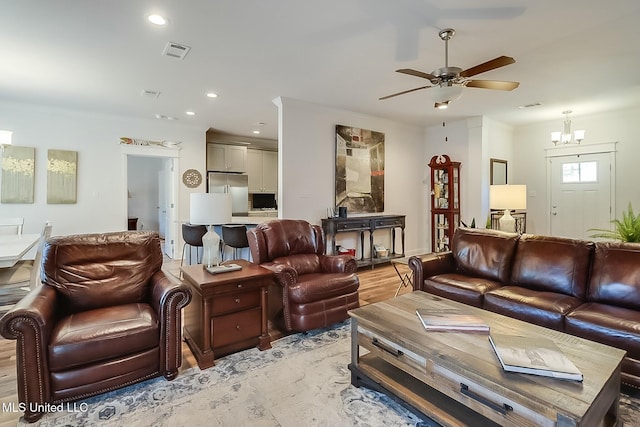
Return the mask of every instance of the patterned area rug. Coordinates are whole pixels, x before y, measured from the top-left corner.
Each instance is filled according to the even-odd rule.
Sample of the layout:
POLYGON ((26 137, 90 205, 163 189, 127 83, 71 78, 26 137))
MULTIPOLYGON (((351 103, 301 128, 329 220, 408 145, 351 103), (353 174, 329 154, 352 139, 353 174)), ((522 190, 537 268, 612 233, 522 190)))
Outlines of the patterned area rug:
MULTIPOLYGON (((20 421, 20 426, 83 426, 106 425, 147 426, 296 426, 414 426, 423 427, 435 425, 423 421, 387 397, 363 387, 357 388, 350 385, 350 372, 346 366, 350 361, 350 327, 349 320, 333 328, 288 336, 272 343, 273 349, 265 351, 251 349, 219 359, 215 367, 202 371, 197 368, 190 369, 171 382, 158 378, 70 405, 71 412, 48 413, 36 424, 26 424, 20 421)), ((640 426, 640 400, 623 395, 621 411, 625 426, 640 426)))

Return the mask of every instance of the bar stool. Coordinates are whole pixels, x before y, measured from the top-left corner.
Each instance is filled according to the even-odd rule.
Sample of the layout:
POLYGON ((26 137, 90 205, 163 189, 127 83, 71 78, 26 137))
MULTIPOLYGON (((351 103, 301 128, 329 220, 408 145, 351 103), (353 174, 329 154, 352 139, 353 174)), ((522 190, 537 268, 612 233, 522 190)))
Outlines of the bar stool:
POLYGON ((191 264, 191 252, 192 247, 196 247, 197 262, 199 262, 199 256, 198 249, 203 247, 202 237, 206 234, 207 230, 206 226, 202 225, 193 225, 189 223, 182 223, 182 236, 185 243, 183 247, 181 265, 182 268, 185 256, 185 250, 188 245, 189 247, 189 264, 191 264))
POLYGON ((222 239, 224 244, 223 249, 223 256, 224 254, 224 246, 228 246, 234 248, 234 259, 238 259, 238 249, 248 248, 249 246, 247 236, 247 229, 245 225, 222 225, 222 239))

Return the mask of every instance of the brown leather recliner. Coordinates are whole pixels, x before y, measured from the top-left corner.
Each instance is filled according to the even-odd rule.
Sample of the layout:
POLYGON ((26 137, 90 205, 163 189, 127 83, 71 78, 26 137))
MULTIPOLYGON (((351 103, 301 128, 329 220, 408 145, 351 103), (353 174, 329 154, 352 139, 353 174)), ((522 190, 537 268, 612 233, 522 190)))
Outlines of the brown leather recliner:
POLYGON ((259 225, 247 232, 248 239, 253 262, 274 272, 277 284, 269 291, 269 306, 270 318, 287 331, 296 331, 301 332, 323 327, 345 320, 349 317, 347 311, 359 307, 357 267, 355 259, 349 255, 324 256, 325 244, 325 237, 321 227, 301 220, 274 220, 259 225))
POLYGON ((44 403, 54 404, 81 399, 162 375, 169 380, 175 379, 182 361, 181 334, 181 311, 191 300, 191 291, 186 285, 172 283, 161 269, 163 257, 157 232, 133 232, 77 235, 50 238, 44 248, 42 258, 42 285, 35 288, 0 320, 0 332, 5 338, 17 340, 16 358, 18 397, 26 405, 25 420, 32 422, 40 418, 42 413, 31 410, 44 403))

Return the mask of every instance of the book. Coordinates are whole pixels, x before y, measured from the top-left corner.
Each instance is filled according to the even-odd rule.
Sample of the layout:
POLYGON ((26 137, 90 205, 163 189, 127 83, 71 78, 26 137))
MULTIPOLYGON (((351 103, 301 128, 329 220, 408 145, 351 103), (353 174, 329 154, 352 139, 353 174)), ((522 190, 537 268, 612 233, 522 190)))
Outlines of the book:
POLYGON ((490 327, 478 316, 454 309, 417 309, 416 312, 425 330, 430 331, 474 332, 489 333, 490 327))
POLYGON ((505 371, 537 375, 567 380, 582 381, 584 376, 573 363, 557 346, 553 341, 543 338, 496 334, 490 334, 489 340, 502 366, 505 371))
POLYGON ((207 267, 205 265, 205 270, 211 274, 217 274, 241 270, 242 268, 240 265, 236 264, 222 264, 217 266, 207 267))

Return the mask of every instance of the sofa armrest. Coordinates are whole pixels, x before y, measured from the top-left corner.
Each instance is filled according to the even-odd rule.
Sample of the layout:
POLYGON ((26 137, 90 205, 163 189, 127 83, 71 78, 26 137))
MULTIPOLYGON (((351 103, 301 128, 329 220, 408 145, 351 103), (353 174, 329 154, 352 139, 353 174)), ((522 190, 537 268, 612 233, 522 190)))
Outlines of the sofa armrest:
POLYGON ((182 362, 182 340, 181 311, 191 300, 192 295, 190 287, 184 283, 175 283, 170 280, 163 271, 158 271, 151 277, 151 305, 157 314, 160 325, 160 345, 161 349, 160 356, 160 364, 161 374, 170 381, 176 377, 182 362))
POLYGON ((268 262, 259 265, 273 272, 275 277, 275 282, 282 287, 285 288, 289 287, 297 283, 298 275, 297 271, 292 267, 288 265, 278 263, 268 262))
POLYGON ((413 273, 413 290, 423 290, 424 282, 425 278, 440 274, 451 273, 455 271, 455 263, 452 252, 443 252, 439 253, 434 253, 418 256, 413 256, 409 259, 408 264, 413 273))
POLYGON ((355 259, 352 255, 331 255, 329 256, 325 255, 320 257, 320 265, 323 272, 328 273, 355 273, 357 270, 357 263, 355 259))
POLYGON ((57 302, 57 294, 55 289, 47 285, 42 285, 29 292, 25 297, 0 319, 0 333, 4 338, 17 340, 16 347, 16 359, 18 395, 20 402, 26 402, 37 404, 49 402, 50 398, 50 391, 48 361, 48 344, 55 319, 55 309, 57 302))

